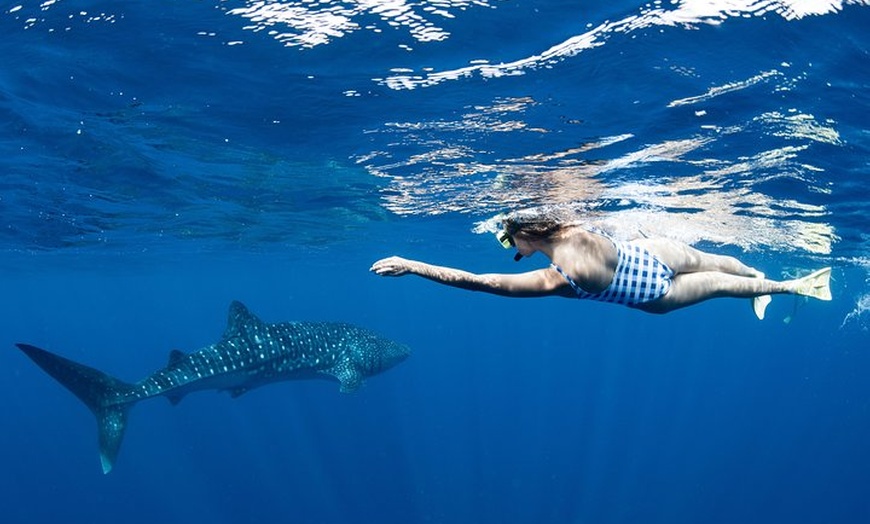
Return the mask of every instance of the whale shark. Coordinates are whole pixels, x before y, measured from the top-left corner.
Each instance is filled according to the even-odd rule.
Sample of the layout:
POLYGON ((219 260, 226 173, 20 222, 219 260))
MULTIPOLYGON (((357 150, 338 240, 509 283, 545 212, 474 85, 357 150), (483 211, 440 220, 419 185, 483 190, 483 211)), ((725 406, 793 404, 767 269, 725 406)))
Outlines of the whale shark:
POLYGON ((123 438, 129 410, 139 401, 163 395, 175 406, 189 392, 212 389, 227 392, 234 398, 262 385, 274 382, 301 379, 324 378, 338 381, 342 392, 356 391, 366 378, 380 373, 404 361, 411 354, 408 347, 351 324, 327 322, 297 322, 265 323, 253 314, 241 302, 233 301, 230 306, 226 330, 218 342, 187 354, 177 350, 171 352, 167 366, 134 384, 127 383, 100 371, 28 344, 18 343, 17 347, 46 372, 86 404, 97 419, 101 466, 105 475, 112 470, 123 438))

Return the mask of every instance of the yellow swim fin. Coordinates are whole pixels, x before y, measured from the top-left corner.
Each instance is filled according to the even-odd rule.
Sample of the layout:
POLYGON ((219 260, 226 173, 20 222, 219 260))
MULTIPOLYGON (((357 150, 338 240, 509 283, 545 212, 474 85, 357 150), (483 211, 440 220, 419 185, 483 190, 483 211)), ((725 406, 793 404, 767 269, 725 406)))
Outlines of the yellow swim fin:
POLYGON ((832 300, 832 296, 830 288, 831 268, 827 267, 816 271, 795 281, 794 293, 804 296, 812 297, 821 300, 828 301, 832 300))

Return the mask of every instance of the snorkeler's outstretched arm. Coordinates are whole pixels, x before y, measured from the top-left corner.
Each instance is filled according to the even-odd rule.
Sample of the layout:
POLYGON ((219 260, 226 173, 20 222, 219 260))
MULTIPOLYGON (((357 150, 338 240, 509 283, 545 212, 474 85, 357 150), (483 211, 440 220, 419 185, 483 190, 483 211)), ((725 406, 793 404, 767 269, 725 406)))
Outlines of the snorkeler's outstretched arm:
POLYGON ((441 284, 468 290, 484 292, 508 297, 536 297, 554 295, 566 282, 553 270, 549 268, 516 274, 477 274, 466 271, 393 256, 377 261, 369 270, 381 276, 400 276, 408 274, 414 274, 441 284))

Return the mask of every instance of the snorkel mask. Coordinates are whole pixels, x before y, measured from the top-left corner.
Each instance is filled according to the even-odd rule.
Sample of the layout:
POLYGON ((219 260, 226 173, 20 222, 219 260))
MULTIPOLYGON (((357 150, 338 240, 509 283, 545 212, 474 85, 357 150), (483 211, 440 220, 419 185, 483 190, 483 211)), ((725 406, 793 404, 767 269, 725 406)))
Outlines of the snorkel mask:
POLYGON ((515 243, 511 235, 507 231, 502 229, 496 232, 495 235, 497 239, 504 249, 509 249, 515 247, 515 243))
MULTIPOLYGON (((515 242, 512 236, 504 229, 499 229, 495 234, 497 239, 504 249, 510 249, 516 246, 515 242)), ((518 251, 514 256, 514 261, 519 261, 524 257, 518 251)))

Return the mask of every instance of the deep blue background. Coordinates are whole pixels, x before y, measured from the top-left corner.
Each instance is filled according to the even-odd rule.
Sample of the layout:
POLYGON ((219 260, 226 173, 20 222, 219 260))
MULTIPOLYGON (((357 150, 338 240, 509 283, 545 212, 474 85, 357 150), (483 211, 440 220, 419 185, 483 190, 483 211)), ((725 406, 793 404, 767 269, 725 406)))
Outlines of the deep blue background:
MULTIPOLYGON (((228 265, 202 259, 119 275, 84 270, 44 272, 5 278, 3 381, 8 426, 2 438, 4 512, 15 522, 107 522, 121 515, 129 522, 294 520, 308 522, 344 522, 361 519, 385 522, 575 522, 732 522, 736 521, 859 522, 868 515, 868 402, 866 333, 839 329, 845 304, 808 303, 789 326, 778 321, 791 307, 792 298, 777 298, 766 322, 757 322, 744 301, 717 301, 659 318, 622 308, 554 299, 513 301, 437 287, 415 279, 385 281, 366 272, 368 259, 363 251, 351 259, 239 259, 228 265), (170 348, 199 348, 221 335, 227 302, 240 298, 266 320, 335 319, 360 323, 414 347, 412 359, 372 380, 357 394, 343 396, 333 382, 287 383, 262 388, 237 399, 208 392, 189 396, 176 408, 157 398, 134 409, 116 469, 108 477, 100 474, 94 424, 83 406, 10 346, 15 341, 33 342, 132 381, 161 366, 170 348)), ((501 249, 489 242, 468 247, 497 258, 501 249)), ((846 276, 838 272, 835 293, 842 293, 846 276)))
POLYGON ((776 11, 726 17, 719 23, 661 24, 602 34, 600 46, 504 77, 484 78, 479 73, 409 92, 378 83, 400 69, 446 71, 485 57, 493 64, 532 56, 601 24, 627 20, 654 7, 630 2, 494 2, 446 7, 455 18, 429 17, 451 35, 442 42, 421 42, 369 11, 352 19, 359 27, 312 49, 288 47, 226 12, 246 2, 64 2, 2 7, 0 53, 0 380, 0 521, 32 523, 175 522, 582 523, 870 522, 870 356, 868 331, 868 50, 866 1, 795 20, 775 1, 776 11), (834 301, 826 304, 776 296, 763 323, 755 319, 747 300, 718 300, 660 317, 610 305, 560 299, 513 300, 444 288, 416 278, 384 279, 367 272, 373 260, 393 253, 480 272, 528 270, 546 264, 540 255, 517 264, 489 236, 470 233, 475 224, 501 210, 593 186, 678 188, 669 177, 709 176, 719 166, 722 190, 745 189, 747 202, 718 223, 694 219, 718 204, 717 194, 698 192, 697 209, 656 209, 686 222, 672 233, 694 235, 707 248, 739 256, 772 276, 832 264, 834 301), (209 391, 190 395, 177 407, 156 398, 134 408, 115 470, 101 475, 93 417, 84 406, 13 347, 29 342, 129 381, 136 381, 164 365, 171 350, 192 351, 219 339, 231 300, 240 300, 265 321, 314 320, 354 322, 412 347, 411 358, 348 396, 328 381, 273 384, 235 399, 209 391), (682 156, 644 159, 588 178, 571 176, 651 147, 700 137, 711 142, 682 156), (776 70, 779 74, 695 105, 672 107, 668 104, 776 70), (817 225, 832 251, 807 252, 793 224, 817 225), (812 116, 810 130, 760 118, 772 114, 812 116), (626 134, 632 137, 586 154, 571 152, 594 140, 626 134), (524 185, 523 168, 564 179, 553 185, 524 185), (493 116, 489 108, 528 98, 527 108, 493 116), (758 239, 751 225, 778 224, 758 239), (522 164, 533 155, 555 155, 554 160, 522 164), (462 178, 461 168, 493 165, 462 178), (771 150, 790 154, 765 162, 771 150), (443 149, 459 156, 424 156, 443 149), (748 253, 734 246, 755 239, 748 253))

